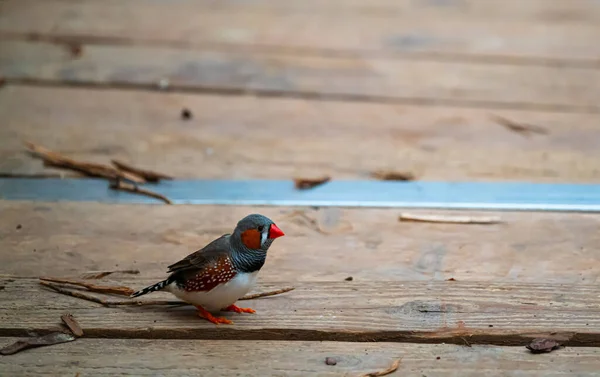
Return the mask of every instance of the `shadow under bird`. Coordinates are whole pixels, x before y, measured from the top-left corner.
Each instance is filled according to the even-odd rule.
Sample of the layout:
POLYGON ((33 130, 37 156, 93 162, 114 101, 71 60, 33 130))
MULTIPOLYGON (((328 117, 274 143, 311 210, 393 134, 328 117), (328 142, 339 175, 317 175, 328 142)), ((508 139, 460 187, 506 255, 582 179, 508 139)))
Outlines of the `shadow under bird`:
POLYGON ((216 317, 210 312, 221 311, 233 311, 239 313, 255 313, 254 309, 237 307, 234 303, 249 292, 256 282, 258 273, 266 261, 267 252, 273 241, 284 234, 271 219, 259 214, 251 214, 240 220, 232 233, 224 235, 214 240, 201 249, 189 255, 183 259, 169 266, 167 272, 172 274, 164 280, 133 293, 130 297, 138 297, 145 294, 157 291, 167 291, 182 300, 195 306, 198 310, 198 315, 215 324, 229 324, 233 322, 223 317, 216 317))

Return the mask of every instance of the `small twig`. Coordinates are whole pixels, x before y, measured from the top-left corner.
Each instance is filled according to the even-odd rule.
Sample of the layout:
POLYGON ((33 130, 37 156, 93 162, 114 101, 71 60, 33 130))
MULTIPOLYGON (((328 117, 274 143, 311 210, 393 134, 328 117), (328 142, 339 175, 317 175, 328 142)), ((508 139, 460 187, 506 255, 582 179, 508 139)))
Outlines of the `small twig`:
POLYGON ((277 295, 291 291, 295 289, 294 287, 287 287, 289 288, 285 288, 273 291, 259 293, 255 294, 247 295, 239 299, 240 300, 249 300, 257 298, 272 296, 277 295))
POLYGON ((396 371, 401 363, 401 359, 399 359, 394 361, 390 367, 384 370, 380 371, 373 372, 365 374, 364 374, 360 377, 378 377, 387 375, 392 373, 396 371))
POLYGON ((105 178, 110 179, 115 179, 119 178, 139 183, 143 183, 146 181, 141 177, 132 173, 122 172, 112 167, 101 164, 77 161, 43 147, 30 142, 25 142, 25 145, 30 152, 42 158, 45 165, 60 168, 76 171, 88 176, 105 178))
POLYGON ((498 217, 477 217, 469 216, 447 215, 440 215, 414 214, 404 213, 399 216, 398 220, 401 221, 422 222, 435 223, 446 223, 469 224, 493 224, 500 223, 501 219, 498 217))
POLYGON ((65 289, 55 284, 43 281, 40 281, 40 284, 49 288, 50 288, 59 293, 70 296, 97 303, 102 305, 107 306, 106 301, 92 295, 86 294, 80 291, 77 291, 65 289))
POLYGON ((75 319, 72 314, 68 313, 61 316, 61 319, 69 329, 76 337, 80 337, 84 335, 83 331, 81 327, 77 321, 75 319))
POLYGON ((332 179, 328 176, 322 176, 324 177, 312 178, 294 178, 294 181, 296 189, 300 189, 301 190, 313 188, 317 186, 321 185, 331 180, 332 179))
POLYGON ((405 172, 389 171, 379 170, 381 171, 376 171, 371 173, 372 177, 380 180, 393 181, 411 181, 417 179, 413 174, 409 172, 405 172))
POLYGON ((168 180, 174 179, 172 177, 164 174, 148 170, 140 169, 128 164, 118 160, 111 160, 111 162, 114 166, 123 171, 126 171, 137 175, 143 177, 146 181, 151 182, 157 182, 163 179, 168 180))
POLYGON ((101 293, 106 293, 119 295, 124 296, 128 296, 132 294, 134 290, 128 287, 122 286, 102 286, 76 280, 62 278, 46 277, 40 277, 39 280, 45 281, 66 284, 70 284, 78 286, 84 287, 92 292, 101 293))
POLYGON ((100 279, 115 273, 128 274, 138 274, 141 272, 138 270, 119 270, 115 271, 107 271, 91 272, 85 273, 81 275, 81 278, 89 280, 96 279, 100 279))
POLYGON ((511 120, 506 118, 495 115, 491 115, 492 120, 510 130, 514 132, 520 133, 528 136, 533 133, 542 134, 548 134, 548 131, 544 128, 540 126, 530 124, 520 123, 511 120))
POLYGON ((161 194, 145 189, 137 187, 136 185, 130 184, 125 183, 119 180, 117 180, 110 185, 111 189, 129 192, 133 193, 140 194, 155 198, 163 201, 167 204, 173 204, 172 201, 165 196, 161 194))
POLYGON ((470 343, 469 343, 465 337, 461 337, 461 338, 464 342, 467 347, 472 347, 470 343))

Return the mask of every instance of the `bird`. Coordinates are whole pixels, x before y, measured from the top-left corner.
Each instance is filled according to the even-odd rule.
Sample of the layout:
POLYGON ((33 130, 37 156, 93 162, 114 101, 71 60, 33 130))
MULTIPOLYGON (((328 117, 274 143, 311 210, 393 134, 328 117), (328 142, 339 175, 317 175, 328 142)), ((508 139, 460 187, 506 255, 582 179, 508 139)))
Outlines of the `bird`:
POLYGON ((269 218, 260 214, 250 214, 240 220, 231 234, 227 233, 215 239, 203 247, 168 267, 169 276, 165 279, 131 294, 132 299, 156 291, 166 291, 185 302, 194 305, 198 311, 198 316, 203 318, 215 324, 232 324, 233 322, 223 317, 216 317, 210 312, 221 311, 232 311, 238 313, 256 313, 252 308, 241 308, 235 305, 236 301, 248 293, 255 284, 259 272, 265 263, 268 250, 275 239, 285 235, 281 229, 269 218))

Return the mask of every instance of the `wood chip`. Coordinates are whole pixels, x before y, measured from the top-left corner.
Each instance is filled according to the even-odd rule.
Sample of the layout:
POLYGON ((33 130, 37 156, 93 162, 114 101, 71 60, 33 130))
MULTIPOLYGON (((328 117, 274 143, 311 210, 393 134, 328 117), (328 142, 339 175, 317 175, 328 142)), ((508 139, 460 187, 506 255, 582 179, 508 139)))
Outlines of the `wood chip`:
POLYGON ((11 355, 30 348, 53 345, 72 341, 76 339, 73 335, 60 332, 55 332, 43 336, 33 337, 18 341, 1 349, 0 350, 0 354, 5 355, 11 355))
POLYGON ((440 223, 469 224, 494 224, 502 222, 500 218, 491 216, 487 217, 482 216, 478 217, 472 216, 448 215, 440 215, 414 214, 404 213, 399 216, 398 220, 401 221, 417 222, 440 223))
POLYGON ((387 375, 392 373, 396 371, 398 368, 400 364, 401 360, 399 359, 394 361, 390 367, 384 370, 380 371, 373 372, 362 375, 361 377, 378 377, 387 375))
POLYGON ((147 196, 161 200, 170 205, 173 204, 172 201, 165 196, 161 194, 145 189, 139 187, 133 184, 126 183, 120 180, 117 180, 110 185, 110 188, 114 190, 129 192, 143 195, 147 196))
POLYGON ((372 177, 380 180, 391 181, 412 181, 416 179, 413 173, 408 172, 388 171, 381 170, 370 173, 372 177))
POLYGON ((96 279, 100 279, 113 274, 140 274, 140 270, 118 270, 116 271, 106 271, 90 272, 79 275, 84 279, 91 280, 96 279))
POLYGON ((326 365, 330 365, 332 366, 337 364, 337 359, 334 357, 326 357, 325 362, 326 365))
POLYGON ((86 288, 87 289, 92 292, 114 294, 124 296, 128 296, 135 292, 134 290, 128 287, 122 286, 103 286, 71 279, 64 278, 46 277, 40 277, 39 279, 42 281, 74 285, 86 288))
POLYGON ((114 166, 122 171, 132 173, 143 178, 149 182, 158 182, 161 180, 171 180, 174 178, 165 174, 148 170, 140 169, 121 161, 112 159, 111 162, 114 166))
POLYGON ((54 152, 44 147, 29 142, 25 142, 25 145, 30 152, 38 156, 43 160, 45 165, 48 166, 76 171, 87 176, 104 178, 113 180, 116 179, 122 179, 131 181, 137 183, 144 183, 145 179, 132 173, 126 172, 122 172, 110 166, 101 164, 77 161, 66 157, 56 152, 54 152))
POLYGON ((296 189, 304 190, 305 189, 310 189, 323 184, 331 180, 331 177, 327 176, 322 176, 324 177, 312 178, 294 178, 295 185, 296 189))
POLYGON ((556 341, 552 339, 540 338, 536 338, 529 343, 526 347, 528 349, 533 353, 548 353, 561 347, 561 345, 556 341))
POLYGON ((450 278, 445 280, 449 281, 456 281, 456 279, 454 278, 450 278))
POLYGON ((76 337, 82 337, 84 334, 82 329, 78 322, 75 319, 72 314, 68 313, 61 316, 61 319, 63 322, 76 337))
POLYGON ((544 128, 540 126, 535 125, 516 122, 506 118, 494 115, 491 115, 492 120, 510 130, 514 132, 522 134, 528 136, 533 133, 538 134, 548 134, 548 131, 544 128))

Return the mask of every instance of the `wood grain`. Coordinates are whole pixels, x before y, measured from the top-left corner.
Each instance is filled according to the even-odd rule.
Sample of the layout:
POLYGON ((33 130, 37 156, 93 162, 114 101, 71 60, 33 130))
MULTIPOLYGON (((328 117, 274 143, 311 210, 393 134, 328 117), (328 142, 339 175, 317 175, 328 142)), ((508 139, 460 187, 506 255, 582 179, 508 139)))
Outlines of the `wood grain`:
POLYGON ((600 182, 600 151, 597 140, 600 115, 481 110, 446 107, 428 107, 275 98, 231 97, 136 91, 49 88, 6 85, 0 92, 0 112, 3 116, 3 125, 0 129, 0 173, 17 175, 21 174, 64 173, 43 166, 23 149, 23 140, 35 141, 75 159, 107 164, 112 159, 123 160, 141 168, 156 170, 180 178, 212 178, 243 179, 330 176, 334 179, 371 179, 370 173, 377 170, 410 171, 422 180, 477 181, 600 182), (539 125, 547 129, 549 134, 526 137, 508 130, 492 120, 493 113, 515 121, 539 125), (185 122, 180 119, 181 108, 189 108, 194 118, 185 122))
MULTIPOLYGON (((357 377, 364 373, 385 369, 394 359, 401 358, 401 363, 396 376, 445 376, 449 377, 504 376, 593 376, 600 368, 600 348, 565 348, 548 355, 532 355, 521 347, 474 346, 470 348, 454 345, 435 345, 388 343, 373 343, 252 341, 152 340, 126 339, 80 339, 75 342, 29 351, 8 357, 0 358, 0 369, 12 376, 70 376, 79 373, 83 376, 113 376, 117 373, 130 376, 222 376, 226 375, 247 376, 340 376, 357 377), (324 361, 326 357, 335 357, 338 361, 335 366, 327 366, 324 361)), ((12 342, 15 338, 0 338, 2 344, 12 342)))
MULTIPOLYGON (((569 346, 600 346, 600 288, 596 285, 537 284, 445 281, 441 282, 373 282, 357 281, 298 283, 294 291, 268 298, 244 301, 244 306, 256 309, 256 314, 220 313, 234 322, 227 326, 217 326, 198 317, 193 306, 166 307, 162 306, 134 306, 110 308, 47 290, 34 279, 17 278, 3 281, 4 289, 0 291, 2 301, 0 334, 4 336, 23 336, 32 331, 42 333, 56 330, 61 323, 60 316, 67 310, 75 316, 87 337, 126 338, 289 340, 384 341, 429 343, 525 345, 535 337, 549 337, 559 340, 569 346)), ((140 288, 156 281, 148 279, 123 279, 113 283, 140 288)), ((291 283, 259 284, 255 291, 268 291, 291 283)), ((146 296, 147 299, 172 298, 171 294, 161 292, 146 296)))
POLYGON ((600 50, 597 41, 600 6, 587 0, 530 0, 526 2, 514 0, 411 1, 301 1, 206 1, 182 0, 167 3, 147 0, 122 2, 117 0, 97 2, 93 1, 68 2, 57 0, 31 1, 3 1, 0 16, 0 32, 40 36, 66 36, 101 41, 128 43, 161 43, 182 45, 213 44, 333 53, 346 51, 364 54, 376 52, 407 54, 430 54, 434 58, 465 58, 476 60, 478 56, 491 56, 492 60, 519 58, 524 61, 531 60, 555 59, 566 64, 576 64, 579 59, 591 66, 596 65, 600 50))
POLYGON ((597 100, 600 96, 600 71, 570 67, 490 65, 453 62, 399 60, 376 57, 327 57, 280 53, 219 51, 210 49, 194 50, 165 47, 84 45, 82 54, 74 57, 69 47, 53 43, 4 40, 0 49, 0 71, 7 80, 40 83, 147 88, 156 88, 161 79, 169 79, 170 89, 239 94, 250 93, 267 96, 284 96, 436 105, 444 104, 462 107, 480 107, 498 109, 510 108, 568 112, 600 113, 597 100))
MULTIPOLYGON (((350 275, 357 281, 442 281, 453 277, 460 281, 537 282, 579 284, 594 284, 598 283, 600 252, 600 218, 593 214, 527 213, 491 213, 503 220, 502 224, 482 225, 414 223, 398 221, 399 209, 338 209, 304 210, 307 217, 316 221, 316 226, 299 216, 290 216, 293 208, 225 206, 107 205, 89 203, 53 203, 0 202, 0 273, 21 276, 77 276, 88 271, 138 269, 144 277, 165 278, 166 267, 232 229, 239 219, 252 212, 266 214, 287 234, 273 243, 261 275, 262 281, 342 281, 350 275)), ((475 212, 462 212, 476 216, 475 212)))

